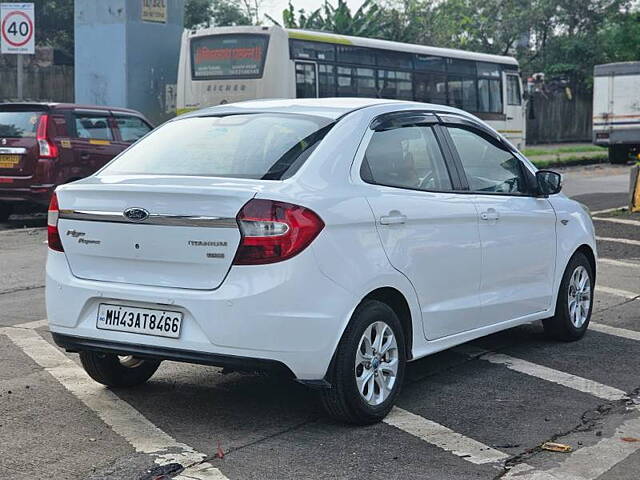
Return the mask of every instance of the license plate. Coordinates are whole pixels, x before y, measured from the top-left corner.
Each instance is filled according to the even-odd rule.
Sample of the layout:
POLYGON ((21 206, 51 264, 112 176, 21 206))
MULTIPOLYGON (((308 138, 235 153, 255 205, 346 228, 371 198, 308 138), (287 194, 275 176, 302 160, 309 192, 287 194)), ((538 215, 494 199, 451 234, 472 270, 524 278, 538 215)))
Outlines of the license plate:
POLYGON ((16 165, 20 163, 20 159, 21 159, 20 155, 4 154, 0 154, 0 168, 14 168, 16 165))
POLYGON ((103 329, 174 338, 178 338, 180 334, 181 325, 183 313, 174 311, 150 309, 108 304, 100 304, 97 319, 97 329, 103 329))

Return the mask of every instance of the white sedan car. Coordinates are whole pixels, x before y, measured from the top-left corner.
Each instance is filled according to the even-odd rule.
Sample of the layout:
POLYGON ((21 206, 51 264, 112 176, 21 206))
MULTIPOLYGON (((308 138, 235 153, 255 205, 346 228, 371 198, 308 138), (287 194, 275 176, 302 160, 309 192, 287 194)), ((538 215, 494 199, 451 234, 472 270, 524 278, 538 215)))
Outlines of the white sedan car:
POLYGON ((93 379, 108 386, 132 386, 149 380, 163 359, 250 370, 279 370, 318 390, 328 414, 348 422, 363 424, 379 421, 389 412, 401 388, 407 362, 488 334, 540 319, 549 335, 569 342, 585 335, 592 308, 596 263, 594 231, 590 216, 581 205, 560 193, 560 175, 537 169, 488 125, 461 110, 399 100, 331 99, 253 101, 210 108, 176 118, 147 135, 91 177, 58 188, 49 208, 46 300, 50 330, 57 345, 79 354, 84 368, 93 379))

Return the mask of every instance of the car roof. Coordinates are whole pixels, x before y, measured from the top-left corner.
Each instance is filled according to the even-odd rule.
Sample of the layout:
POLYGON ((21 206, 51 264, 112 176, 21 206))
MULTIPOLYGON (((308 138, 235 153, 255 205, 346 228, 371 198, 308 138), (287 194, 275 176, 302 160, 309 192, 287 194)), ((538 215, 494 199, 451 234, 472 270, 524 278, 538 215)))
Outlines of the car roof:
POLYGON ((402 110, 412 106, 417 109, 461 114, 467 117, 475 118, 466 112, 452 107, 442 105, 399 100, 363 98, 340 97, 336 98, 279 99, 252 100, 210 107, 185 114, 177 118, 195 117, 213 115, 271 112, 313 115, 335 120, 353 111, 382 105, 397 106, 402 110))
POLYGON ((141 113, 135 110, 121 107, 116 107, 92 105, 77 104, 73 103, 53 102, 8 102, 4 103, 0 103, 0 109, 7 108, 17 108, 15 107, 24 108, 37 108, 43 110, 56 110, 60 109, 81 110, 92 110, 109 111, 126 113, 130 113, 139 116, 143 116, 141 113))

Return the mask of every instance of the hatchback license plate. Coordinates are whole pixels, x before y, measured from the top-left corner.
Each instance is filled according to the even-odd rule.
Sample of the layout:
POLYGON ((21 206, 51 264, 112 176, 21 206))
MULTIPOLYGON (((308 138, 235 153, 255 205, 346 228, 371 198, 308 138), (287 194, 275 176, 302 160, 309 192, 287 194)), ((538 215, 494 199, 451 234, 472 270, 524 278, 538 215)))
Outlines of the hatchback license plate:
POLYGON ((178 338, 180 334, 181 324, 183 316, 182 312, 141 308, 109 304, 100 304, 97 319, 97 329, 103 329, 174 338, 178 338))
POLYGON ((0 154, 0 168, 13 168, 19 163, 21 158, 20 155, 6 154, 0 154))

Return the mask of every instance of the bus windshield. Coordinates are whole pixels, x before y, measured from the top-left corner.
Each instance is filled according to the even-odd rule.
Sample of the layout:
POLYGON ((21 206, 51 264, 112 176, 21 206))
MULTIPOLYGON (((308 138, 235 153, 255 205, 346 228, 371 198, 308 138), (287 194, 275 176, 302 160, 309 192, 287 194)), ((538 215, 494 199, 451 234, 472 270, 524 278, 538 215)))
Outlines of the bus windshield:
POLYGON ((268 36, 259 34, 231 34, 229 35, 216 35, 192 38, 191 43, 192 77, 195 80, 233 78, 261 78, 268 42, 268 36))

